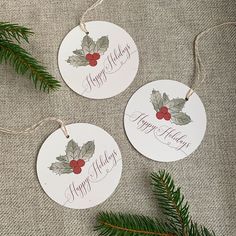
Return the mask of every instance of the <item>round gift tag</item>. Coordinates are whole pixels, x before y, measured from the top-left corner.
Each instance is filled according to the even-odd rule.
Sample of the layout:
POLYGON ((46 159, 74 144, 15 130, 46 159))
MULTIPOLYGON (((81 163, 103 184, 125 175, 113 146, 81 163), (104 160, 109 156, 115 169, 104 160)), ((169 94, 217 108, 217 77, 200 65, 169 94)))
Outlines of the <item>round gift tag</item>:
POLYGON ((88 98, 99 99, 109 98, 118 94, 125 90, 135 78, 138 69, 139 61, 138 50, 133 40, 128 33, 118 26, 109 22, 99 21, 86 22, 86 26, 89 31, 88 36, 83 32, 79 26, 76 27, 69 32, 63 40, 58 53, 58 62, 60 71, 63 78, 69 87, 77 93, 88 98))
POLYGON ((131 98, 128 103, 125 111, 124 122, 126 133, 131 143, 140 153, 149 158, 158 161, 167 162, 179 160, 191 154, 200 144, 204 136, 206 128, 206 113, 203 105, 200 99, 195 92, 188 101, 184 100, 185 96, 189 89, 186 85, 172 80, 159 80, 147 84, 140 88, 131 98))
POLYGON ((67 139, 61 130, 57 130, 49 136, 43 144, 39 152, 37 163, 37 172, 40 183, 42 187, 49 197, 61 205, 71 208, 80 209, 90 208, 99 204, 106 200, 115 190, 120 180, 122 169, 122 157, 118 146, 114 139, 109 134, 99 127, 90 124, 82 123, 66 125, 70 137, 67 139))

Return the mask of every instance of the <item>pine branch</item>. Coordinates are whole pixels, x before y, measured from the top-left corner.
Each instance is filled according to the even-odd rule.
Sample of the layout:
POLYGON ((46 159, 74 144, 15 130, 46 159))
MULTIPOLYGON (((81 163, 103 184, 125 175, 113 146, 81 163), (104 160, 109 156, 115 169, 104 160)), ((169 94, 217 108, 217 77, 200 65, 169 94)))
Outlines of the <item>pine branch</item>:
POLYGON ((154 220, 148 217, 135 215, 117 214, 103 212, 99 214, 98 219, 99 225, 94 229, 99 231, 99 235, 102 236, 138 236, 136 235, 145 236, 151 235, 154 236, 176 236, 175 232, 174 227, 168 224, 162 223, 155 219, 154 220))
POLYGON ((40 90, 43 89, 43 91, 47 91, 56 90, 60 87, 60 83, 52 76, 46 71, 46 68, 39 64, 39 62, 35 59, 27 52, 22 48, 16 44, 9 40, 0 39, 0 63, 7 62, 5 63, 9 62, 14 68, 18 74, 24 75, 27 73, 29 74, 29 78, 32 80, 36 87, 38 86, 40 90))
POLYGON ((21 39, 22 39, 27 42, 29 42, 29 37, 34 34, 31 30, 25 27, 21 26, 17 24, 13 24, 6 22, 0 22, 0 39, 11 40, 16 39, 19 43, 21 39))
POLYGON ((163 212, 166 216, 168 220, 174 224, 182 233, 183 236, 187 235, 187 233, 189 226, 190 221, 189 212, 189 208, 188 203, 184 203, 184 196, 180 193, 180 188, 176 188, 173 180, 169 174, 164 171, 160 171, 159 173, 154 173, 151 175, 153 190, 156 197, 163 212))
POLYGON ((214 232, 210 232, 207 228, 201 226, 199 227, 196 223, 192 223, 191 221, 191 226, 189 232, 189 234, 187 235, 192 236, 215 236, 215 233, 214 232))
POLYGON ((204 227, 199 227, 196 223, 194 224, 190 219, 189 213, 188 211, 189 207, 187 203, 183 204, 184 196, 180 192, 180 188, 176 188, 173 180, 169 174, 165 171, 161 171, 157 173, 152 173, 151 177, 154 194, 155 194, 157 198, 164 213, 167 217, 168 222, 166 223, 157 219, 152 219, 148 217, 135 215, 126 214, 102 213, 98 216, 98 226, 94 229, 98 231, 100 236, 146 236, 150 235, 165 236, 215 236, 215 233, 210 231, 204 227))

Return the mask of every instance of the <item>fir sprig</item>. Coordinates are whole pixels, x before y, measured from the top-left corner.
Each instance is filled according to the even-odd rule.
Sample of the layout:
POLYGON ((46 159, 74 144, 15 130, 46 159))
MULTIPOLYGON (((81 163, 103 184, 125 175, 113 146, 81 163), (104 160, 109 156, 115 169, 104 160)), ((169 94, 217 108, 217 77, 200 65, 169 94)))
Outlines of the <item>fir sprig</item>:
POLYGON ((181 193, 180 188, 176 188, 173 180, 167 172, 163 171, 159 171, 158 173, 152 173, 151 177, 154 195, 156 196, 160 207, 166 217, 166 221, 165 222, 158 219, 153 219, 149 217, 119 213, 117 214, 106 212, 100 213, 98 217, 98 225, 94 228, 98 232, 100 236, 147 236, 151 235, 164 236, 215 236, 214 232, 210 232, 207 228, 200 226, 192 222, 189 212, 189 207, 188 203, 184 202, 184 197, 181 193))
POLYGON ((163 212, 169 221, 173 222, 173 224, 177 227, 178 231, 182 231, 182 235, 187 235, 185 231, 189 228, 190 219, 189 214, 189 209, 188 202, 184 203, 184 197, 180 192, 180 188, 176 188, 173 180, 169 174, 164 171, 160 171, 159 174, 155 173, 152 173, 151 177, 152 181, 153 191, 163 212))
POLYGON ((169 224, 160 222, 156 219, 153 219, 148 217, 135 215, 125 214, 102 213, 100 213, 99 217, 98 215, 98 220, 101 224, 96 227, 96 230, 100 231, 100 235, 101 235, 111 236, 118 235, 116 236, 125 235, 124 233, 126 233, 126 235, 145 235, 168 236, 175 236, 175 230, 173 226, 169 224))
POLYGON ((34 34, 31 30, 23 26, 19 26, 18 24, 13 24, 6 22, 0 22, 0 38, 3 39, 13 39, 13 38, 19 42, 23 39, 24 41, 29 42, 29 37, 34 34))
POLYGON ((60 87, 60 83, 49 73, 47 72, 46 68, 39 63, 34 57, 19 45, 13 42, 16 40, 19 44, 22 40, 28 42, 29 42, 29 38, 33 33, 31 30, 25 27, 14 24, 0 22, 0 64, 4 62, 11 64, 17 73, 21 75, 24 75, 28 74, 29 78, 33 82, 35 86, 41 90, 49 92, 50 91, 56 90, 60 87))
POLYGON ((215 236, 215 233, 214 232, 210 232, 206 227, 202 226, 198 226, 197 223, 195 223, 191 222, 191 225, 189 231, 188 236, 215 236))

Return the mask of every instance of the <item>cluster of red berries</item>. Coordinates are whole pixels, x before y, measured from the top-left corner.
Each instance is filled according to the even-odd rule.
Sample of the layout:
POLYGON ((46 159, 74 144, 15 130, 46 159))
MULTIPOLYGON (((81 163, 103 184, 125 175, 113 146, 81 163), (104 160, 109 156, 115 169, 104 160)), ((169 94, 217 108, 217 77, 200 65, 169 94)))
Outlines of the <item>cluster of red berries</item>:
POLYGON ((86 56, 86 59, 89 61, 89 65, 94 67, 95 66, 97 65, 97 60, 100 59, 100 54, 99 53, 95 53, 91 54, 89 52, 86 56))
POLYGON ((73 173, 76 174, 80 174, 82 170, 81 167, 83 167, 85 165, 85 161, 81 159, 77 160, 71 160, 70 162, 70 166, 73 170, 73 173))
POLYGON ((163 106, 164 107, 161 107, 159 112, 156 113, 157 120, 158 119, 160 120, 164 118, 167 122, 168 121, 171 119, 171 114, 169 112, 167 107, 163 106))

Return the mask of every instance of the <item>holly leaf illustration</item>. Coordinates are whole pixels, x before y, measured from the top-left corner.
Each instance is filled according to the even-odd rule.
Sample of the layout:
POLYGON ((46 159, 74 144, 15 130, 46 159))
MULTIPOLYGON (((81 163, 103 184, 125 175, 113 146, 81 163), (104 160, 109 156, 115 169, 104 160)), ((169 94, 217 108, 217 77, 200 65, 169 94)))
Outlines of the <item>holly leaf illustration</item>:
POLYGON ((77 67, 81 66, 85 66, 89 65, 89 62, 88 61, 84 56, 80 55, 72 55, 74 56, 70 56, 67 61, 67 63, 68 63, 77 68, 77 67))
POLYGON ((83 50, 85 55, 87 55, 89 53, 93 53, 94 51, 95 45, 96 45, 92 38, 87 35, 85 36, 84 37, 82 41, 82 43, 81 47, 82 45, 82 50, 83 50))
POLYGON ((80 152, 81 152, 80 148, 76 142, 73 139, 69 141, 66 148, 66 156, 68 161, 70 162, 72 160, 78 160, 79 158, 80 152))
POLYGON ((56 159, 61 162, 68 162, 67 156, 66 155, 64 156, 60 155, 62 156, 57 157, 56 159))
POLYGON ((182 111, 183 108, 185 104, 186 100, 182 98, 177 98, 175 99, 170 100, 167 104, 166 104, 172 114, 174 113, 178 113, 178 112, 182 111))
POLYGON ((86 56, 84 54, 84 51, 81 49, 76 49, 76 50, 72 52, 76 55, 82 56, 86 56))
POLYGON ((80 156, 79 154, 79 159, 88 160, 92 157, 95 151, 95 146, 94 141, 89 141, 83 145, 81 149, 80 156))
POLYGON ((69 163, 61 162, 54 162, 56 163, 52 163, 49 169, 53 171, 54 173, 59 175, 64 174, 68 174, 73 172, 72 168, 70 167, 69 163))
POLYGON ((153 89, 151 96, 151 101, 156 112, 160 111, 159 110, 163 105, 163 100, 161 95, 160 92, 153 89))
POLYGON ((186 113, 180 112, 178 113, 176 113, 171 116, 171 121, 177 125, 185 125, 191 122, 191 120, 190 115, 189 117, 186 113))
POLYGON ((163 93, 163 105, 166 105, 170 100, 167 94, 165 93, 163 93))
POLYGON ((96 43, 96 45, 94 51, 99 53, 99 54, 103 55, 106 50, 107 52, 107 50, 109 46, 109 41, 108 36, 104 36, 100 38, 99 38, 96 43))

